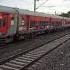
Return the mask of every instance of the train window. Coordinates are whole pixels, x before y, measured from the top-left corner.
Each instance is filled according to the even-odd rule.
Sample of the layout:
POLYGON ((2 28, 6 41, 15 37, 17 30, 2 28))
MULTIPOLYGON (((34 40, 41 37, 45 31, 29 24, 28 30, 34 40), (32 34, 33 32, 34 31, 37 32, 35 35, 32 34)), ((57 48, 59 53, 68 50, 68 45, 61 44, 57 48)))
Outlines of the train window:
POLYGON ((30 23, 30 27, 35 27, 35 21, 31 21, 30 23))
POLYGON ((23 19, 21 22, 24 27, 25 23, 23 19))
POLYGON ((46 26, 50 23, 48 21, 45 21, 45 26, 46 26))
POLYGON ((45 24, 47 24, 44 20, 42 25, 45 26, 47 25, 45 24))
POLYGON ((5 24, 5 19, 0 19, 0 27, 4 26, 5 24))
POLYGON ((40 21, 39 24, 39 26, 43 26, 43 21, 40 21))
POLYGON ((42 21, 40 21, 39 24, 39 26, 42 26, 42 21))
POLYGON ((2 14, 0 17, 0 27, 2 27, 6 25, 7 22, 8 24, 8 17, 9 19, 8 14, 2 14))
POLYGON ((39 22, 37 20, 35 23, 35 26, 39 26, 39 22))
POLYGON ((40 26, 47 26, 48 24, 48 22, 44 21, 40 21, 40 26))
POLYGON ((4 17, 2 26, 5 26, 5 23, 7 23, 7 18, 5 18, 4 17))
POLYGON ((25 26, 25 21, 23 20, 25 20, 23 15, 22 18, 21 25, 25 26))
POLYGON ((11 17, 11 25, 14 25, 14 17, 11 17))
POLYGON ((43 26, 43 21, 41 21, 41 25, 43 26))
POLYGON ((1 27, 3 23, 2 19, 0 19, 0 27, 1 27))

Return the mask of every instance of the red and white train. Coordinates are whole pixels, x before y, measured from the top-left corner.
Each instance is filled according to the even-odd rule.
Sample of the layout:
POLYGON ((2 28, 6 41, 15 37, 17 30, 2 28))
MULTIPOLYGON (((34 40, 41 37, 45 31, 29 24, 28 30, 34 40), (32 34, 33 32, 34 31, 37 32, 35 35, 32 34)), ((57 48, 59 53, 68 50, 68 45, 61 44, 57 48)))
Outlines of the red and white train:
POLYGON ((8 42, 9 41, 17 38, 22 38, 20 39, 25 38, 26 38, 32 35, 39 34, 40 33, 44 33, 45 31, 49 31, 58 29, 62 29, 65 28, 70 27, 70 18, 62 17, 54 15, 47 14, 38 12, 34 12, 20 9, 8 7, 2 6, 0 6, 0 40, 4 40, 8 42))

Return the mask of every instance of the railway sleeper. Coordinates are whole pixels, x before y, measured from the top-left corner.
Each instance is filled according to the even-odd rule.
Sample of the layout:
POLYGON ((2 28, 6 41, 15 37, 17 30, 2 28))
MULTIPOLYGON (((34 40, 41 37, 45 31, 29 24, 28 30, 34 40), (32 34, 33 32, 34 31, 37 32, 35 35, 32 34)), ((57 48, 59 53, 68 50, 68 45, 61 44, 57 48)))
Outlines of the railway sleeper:
MULTIPOLYGON (((13 70, 21 70, 21 69, 23 70, 27 68, 31 65, 38 61, 41 58, 50 52, 51 51, 58 47, 59 45, 61 45, 70 38, 70 35, 66 35, 64 37, 61 37, 62 38, 57 39, 47 44, 43 45, 43 46, 36 49, 34 51, 31 51, 29 53, 27 53, 24 55, 23 53, 21 56, 18 57, 18 58, 15 58, 15 59, 11 60, 9 62, 7 62, 4 64, 3 65, 0 65, 0 68, 7 68, 10 69, 10 70, 13 69, 13 70), (27 56, 29 54, 29 56, 27 56), (34 57, 33 59, 32 57, 34 57), (51 45, 53 45, 51 46, 51 45), (20 57, 22 57, 20 58, 20 57), (23 69, 23 68, 25 68, 23 69), (29 57, 30 56, 30 57, 29 57), (15 64, 16 64, 16 65, 15 64), (14 69, 13 68, 14 68, 14 69)), ((38 65, 39 63, 36 64, 38 65)))

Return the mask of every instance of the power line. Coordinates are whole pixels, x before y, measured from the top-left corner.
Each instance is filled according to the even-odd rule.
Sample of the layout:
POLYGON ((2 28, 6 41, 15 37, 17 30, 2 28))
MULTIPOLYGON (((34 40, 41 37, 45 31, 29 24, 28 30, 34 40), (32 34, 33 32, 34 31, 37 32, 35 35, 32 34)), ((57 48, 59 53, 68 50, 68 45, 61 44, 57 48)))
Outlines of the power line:
POLYGON ((49 7, 47 8, 57 7, 55 6, 41 6, 44 7, 49 7))
POLYGON ((48 0, 46 0, 46 1, 39 5, 36 9, 37 9, 46 3, 48 0))

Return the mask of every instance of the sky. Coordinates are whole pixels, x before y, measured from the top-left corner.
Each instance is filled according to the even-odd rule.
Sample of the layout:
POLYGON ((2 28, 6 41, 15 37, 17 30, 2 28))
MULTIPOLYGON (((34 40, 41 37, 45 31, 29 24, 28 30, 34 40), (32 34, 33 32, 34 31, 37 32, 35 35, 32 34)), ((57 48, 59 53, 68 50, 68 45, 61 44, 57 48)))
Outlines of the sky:
MULTIPOLYGON (((48 14, 55 14, 56 11, 56 14, 59 14, 64 12, 67 12, 70 11, 70 0, 39 0, 39 1, 36 1, 36 8, 38 8, 38 9, 35 10, 40 12, 48 13, 48 14), (44 3, 44 4, 43 3, 44 3), (38 7, 39 7, 39 8, 38 7)), ((29 10, 33 11, 34 9, 33 8, 34 8, 34 0, 0 0, 0 5, 3 5, 3 6, 17 7, 18 8, 29 10)))

